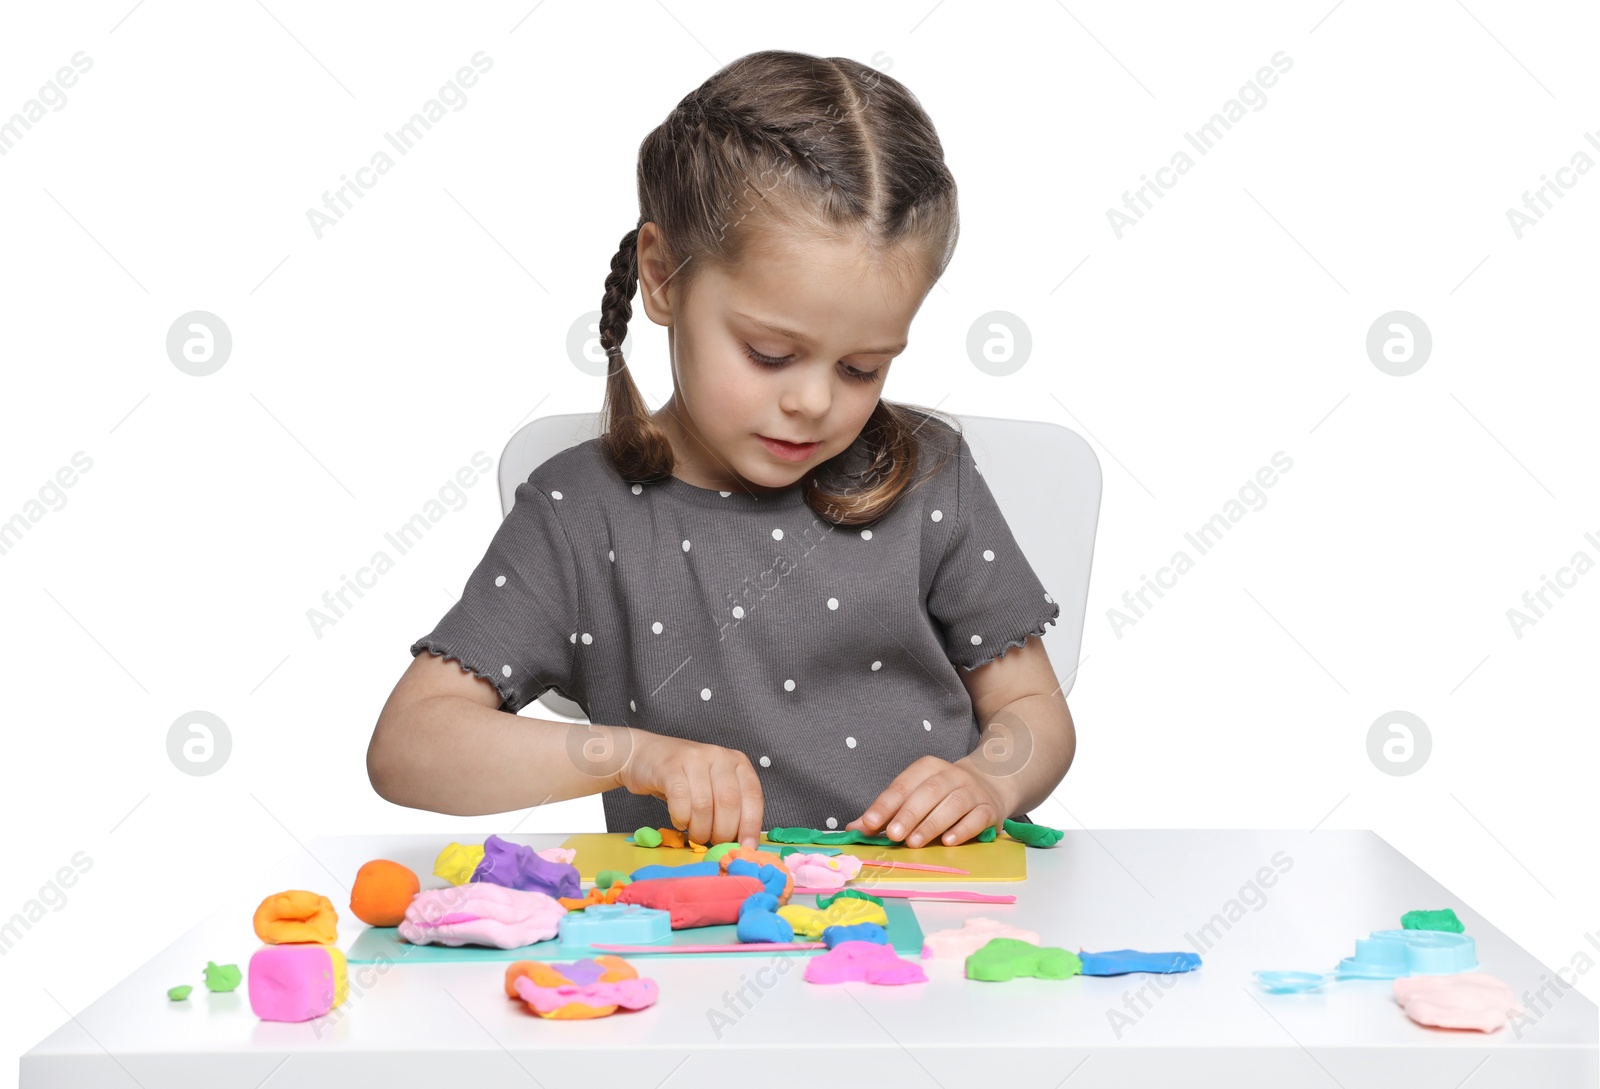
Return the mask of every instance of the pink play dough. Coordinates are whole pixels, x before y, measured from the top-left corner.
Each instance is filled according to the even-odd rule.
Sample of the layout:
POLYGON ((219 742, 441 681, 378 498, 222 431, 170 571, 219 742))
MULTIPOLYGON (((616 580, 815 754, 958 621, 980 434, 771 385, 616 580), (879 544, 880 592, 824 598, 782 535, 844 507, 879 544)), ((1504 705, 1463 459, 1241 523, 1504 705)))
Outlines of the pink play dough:
POLYGON ((397 929, 400 936, 412 944, 483 945, 510 950, 558 936, 559 920, 567 911, 556 899, 542 892, 519 890, 487 882, 474 882, 463 885, 421 891, 414 897, 397 929))
POLYGON ((964 960, 987 944, 993 938, 1001 937, 1015 939, 1035 945, 1040 945, 1040 936, 1035 932, 1011 926, 995 919, 980 916, 966 919, 962 927, 937 931, 925 935, 921 955, 923 959, 945 959, 964 960))
POLYGON ((1407 1015, 1420 1024, 1444 1028, 1467 1028, 1487 1032, 1496 1031, 1506 1023, 1508 1017, 1520 1017, 1525 1012, 1508 984, 1486 973, 1459 973, 1446 975, 1422 975, 1396 978, 1393 983, 1395 997, 1407 1015))
POLYGON ((571 864, 576 856, 576 850, 569 848, 553 847, 534 852, 545 860, 551 862, 565 864, 571 864))
POLYGON ((842 888, 847 882, 858 875, 862 867, 862 861, 855 856, 844 854, 833 856, 800 852, 794 852, 783 860, 793 876, 795 885, 832 890, 842 888))
POLYGON ((539 1014, 547 1014, 573 1003, 596 1007, 617 1006, 628 1009, 640 1009, 654 1004, 658 997, 658 987, 655 980, 640 978, 609 982, 597 982, 582 986, 566 984, 555 987, 543 987, 533 983, 527 976, 516 978, 513 985, 522 999, 539 1014))
POLYGON ((808 959, 803 977, 808 983, 830 984, 855 981, 884 985, 928 982, 928 978, 920 965, 900 958, 891 947, 868 941, 843 941, 826 954, 808 959))
POLYGON ((336 970, 328 948, 320 943, 286 943, 263 947, 250 958, 247 975, 247 994, 252 1011, 263 1020, 301 1022, 325 1015, 332 1009, 337 987, 336 970))

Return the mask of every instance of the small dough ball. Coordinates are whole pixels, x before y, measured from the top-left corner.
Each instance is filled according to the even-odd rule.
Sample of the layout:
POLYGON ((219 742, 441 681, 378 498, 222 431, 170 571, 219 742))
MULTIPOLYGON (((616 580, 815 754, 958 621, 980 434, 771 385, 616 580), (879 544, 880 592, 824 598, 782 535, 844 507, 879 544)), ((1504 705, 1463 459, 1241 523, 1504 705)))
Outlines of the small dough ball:
POLYGON ((358 871, 351 895, 350 908, 357 918, 373 927, 395 927, 404 919, 406 909, 420 889, 420 883, 416 874, 404 865, 385 859, 366 862, 358 871))

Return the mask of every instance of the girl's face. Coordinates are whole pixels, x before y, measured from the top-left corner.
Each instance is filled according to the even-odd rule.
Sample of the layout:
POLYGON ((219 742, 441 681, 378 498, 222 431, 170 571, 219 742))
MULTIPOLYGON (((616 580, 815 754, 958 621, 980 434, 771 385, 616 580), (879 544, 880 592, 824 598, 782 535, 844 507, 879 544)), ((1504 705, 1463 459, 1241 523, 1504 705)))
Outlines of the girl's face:
POLYGON ((686 287, 668 266, 657 225, 650 221, 638 235, 640 283, 644 308, 651 320, 668 328, 675 393, 652 417, 671 439, 676 459, 674 476, 698 487, 760 494, 789 488, 820 464, 850 448, 877 404, 892 360, 906 347, 910 323, 931 285, 923 254, 905 254, 897 270, 854 243, 832 239, 798 240, 767 232, 752 240, 737 273, 706 265, 686 287), (767 440, 809 444, 784 448, 767 440))

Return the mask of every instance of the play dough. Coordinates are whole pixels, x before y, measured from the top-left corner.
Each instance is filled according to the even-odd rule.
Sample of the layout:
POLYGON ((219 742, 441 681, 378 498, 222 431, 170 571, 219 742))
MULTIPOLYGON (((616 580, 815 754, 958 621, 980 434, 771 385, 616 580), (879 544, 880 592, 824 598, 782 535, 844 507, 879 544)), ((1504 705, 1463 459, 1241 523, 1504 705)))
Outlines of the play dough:
POLYGON ((966 958, 965 974, 968 979, 991 981, 1007 981, 1020 977, 1059 980, 1079 974, 1082 965, 1077 955, 1065 949, 1039 946, 1012 938, 992 938, 986 945, 966 958))
POLYGON ((1081 973, 1086 976, 1112 976, 1138 972, 1165 974, 1187 972, 1199 967, 1201 963, 1200 955, 1192 952, 1144 952, 1128 949, 1096 953, 1080 951, 1081 973))
POLYGON ((778 909, 778 914, 791 924, 797 939, 816 941, 827 927, 838 925, 843 926, 869 922, 887 926, 888 920, 885 910, 881 905, 858 899, 851 898, 834 901, 826 910, 821 911, 801 905, 791 904, 778 909))
POLYGON ((634 833, 634 845, 645 848, 659 848, 662 844, 662 836, 656 829, 649 827, 642 827, 634 833))
POLYGON ((553 898, 542 892, 519 890, 488 882, 473 882, 463 886, 421 891, 412 901, 398 927, 399 936, 412 944, 483 945, 509 950, 548 939, 557 935, 561 918, 568 912, 553 898))
POLYGON ((777 897, 767 892, 751 894, 740 907, 736 935, 739 941, 745 943, 763 942, 772 943, 788 943, 794 940, 793 929, 787 920, 776 913, 779 903, 777 897))
MULTIPOLYGON (((634 904, 670 912, 672 929, 734 924, 738 921, 740 905, 753 893, 767 891, 757 877, 745 875, 713 873, 639 880, 637 873, 633 883, 624 888, 617 898, 617 903, 634 904)), ((720 864, 708 863, 714 870, 720 864)))
POLYGON ((780 905, 788 903, 796 883, 794 876, 781 859, 775 861, 770 853, 736 846, 717 860, 721 871, 727 873, 749 874, 761 880, 768 891, 776 896, 780 905))
POLYGON ((483 857, 484 849, 482 845, 467 845, 453 842, 440 852, 435 861, 433 874, 453 885, 462 885, 471 880, 473 874, 483 857))
POLYGON ((518 890, 539 892, 551 897, 580 897, 582 893, 578 870, 570 864, 549 861, 528 846, 514 844, 491 834, 485 841, 483 858, 471 877, 474 883, 491 883, 518 890))
POLYGON ((579 912, 568 913, 559 921, 558 932, 561 945, 590 946, 598 944, 671 944, 672 921, 667 911, 630 904, 605 904, 591 906, 579 912))
POLYGON ((1393 985, 1394 995, 1406 1014, 1419 1024, 1450 1029, 1474 1029, 1484 1032, 1493 1032, 1503 1026, 1509 1017, 1520 1017, 1525 1011, 1506 983, 1488 974, 1470 972, 1450 975, 1421 975, 1395 979, 1393 985))
POLYGON ((845 854, 830 856, 797 853, 782 860, 793 876, 794 883, 804 887, 834 889, 842 888, 846 883, 859 875, 863 862, 857 857, 845 854))
MULTIPOLYGON (((787 844, 848 845, 857 844, 883 846, 904 846, 904 841, 878 835, 869 835, 856 829, 827 830, 799 827, 770 829, 766 834, 769 842, 787 844)), ((968 842, 991 842, 998 836, 997 826, 989 826, 968 842)), ((933 842, 925 846, 935 846, 933 842)))
POLYGON ((1009 925, 992 918, 978 916, 966 919, 961 927, 942 930, 925 935, 921 956, 925 959, 965 959, 982 948, 993 938, 1006 937, 1037 946, 1041 943, 1039 933, 1009 925))
POLYGON ((324 1015, 344 1001, 347 991, 347 970, 343 953, 334 946, 312 943, 271 945, 253 954, 248 966, 248 995, 252 1010, 263 1020, 302 1022, 324 1015))
POLYGON ((1063 831, 1045 826, 1014 821, 1008 818, 1003 821, 1003 829, 1009 836, 1022 842, 1028 846, 1041 848, 1054 846, 1065 836, 1063 831))
POLYGON ((1429 930, 1456 933, 1464 933, 1464 926, 1451 908, 1436 910, 1415 910, 1404 913, 1401 920, 1403 929, 1429 930))
POLYGON ((242 973, 236 964, 218 965, 214 962, 208 961, 204 971, 205 984, 208 990, 214 992, 230 992, 236 989, 242 980, 242 973))
POLYGON ((608 1016, 618 1008, 639 1009, 653 1004, 658 998, 658 988, 653 980, 639 978, 635 969, 619 956, 604 955, 568 963, 520 961, 508 966, 505 977, 505 989, 509 997, 521 998, 531 1012, 550 1019, 584 1019, 608 1016))
POLYGON ((411 899, 420 889, 420 882, 416 874, 402 864, 388 860, 381 859, 366 862, 358 870, 351 894, 350 907, 355 916, 371 926, 391 927, 399 924, 411 899))
POLYGON ((889 944, 887 933, 883 926, 869 921, 850 925, 835 925, 826 927, 822 932, 821 938, 826 946, 831 949, 844 942, 851 941, 862 941, 885 945, 889 944))
POLYGON ((170 988, 167 992, 167 997, 173 1001, 181 1001, 187 999, 192 990, 192 985, 181 985, 170 988))
POLYGON ((826 953, 807 960, 803 978, 808 982, 826 984, 859 981, 872 984, 891 985, 929 981, 927 976, 919 964, 902 959, 889 946, 867 941, 844 941, 826 953))
POLYGON ((254 931, 266 944, 301 943, 333 943, 337 936, 337 914, 331 902, 324 896, 306 890, 290 890, 264 898, 253 916, 254 931))
POLYGON ((840 898, 859 898, 882 906, 884 902, 882 898, 854 888, 841 890, 816 897, 816 906, 820 909, 825 909, 840 898))

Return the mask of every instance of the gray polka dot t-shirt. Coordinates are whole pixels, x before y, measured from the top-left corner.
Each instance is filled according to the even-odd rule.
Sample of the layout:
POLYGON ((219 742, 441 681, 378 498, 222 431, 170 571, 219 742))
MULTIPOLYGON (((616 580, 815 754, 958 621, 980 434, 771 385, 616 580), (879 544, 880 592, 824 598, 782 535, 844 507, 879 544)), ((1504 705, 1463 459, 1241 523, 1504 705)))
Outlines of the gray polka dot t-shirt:
MULTIPOLYGON (((805 504, 803 483, 767 496, 703 489, 674 477, 639 485, 625 482, 611 466, 597 437, 555 454, 531 473, 456 602, 410 652, 431 651, 494 683, 506 712, 517 712, 550 688, 583 707, 591 722, 626 726, 744 751, 761 778, 765 827, 841 828, 859 815, 898 774, 925 753, 955 762, 976 748, 981 729, 958 670, 972 670, 1055 622, 1060 610, 1022 555, 960 432, 933 416, 919 428, 919 481, 871 526, 836 527, 805 504)), ((608 831, 670 826, 666 802, 616 789, 602 795, 608 831)), ((859 438, 846 464, 866 464, 859 438)))

